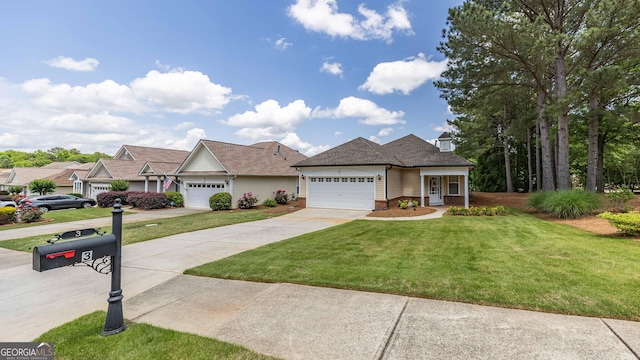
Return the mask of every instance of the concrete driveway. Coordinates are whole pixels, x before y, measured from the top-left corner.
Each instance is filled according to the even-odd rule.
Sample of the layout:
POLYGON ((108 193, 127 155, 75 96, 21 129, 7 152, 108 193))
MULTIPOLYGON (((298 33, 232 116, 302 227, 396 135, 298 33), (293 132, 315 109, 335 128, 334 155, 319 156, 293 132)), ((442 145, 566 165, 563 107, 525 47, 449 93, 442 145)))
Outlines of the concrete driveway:
MULTIPOLYGON (((128 245, 123 248, 122 288, 126 300, 169 280, 179 275, 186 269, 270 243, 344 223, 367 215, 366 211, 342 211, 319 209, 304 209, 293 213, 264 220, 175 235, 155 240, 128 245)), ((31 254, 12 251, 0 248, 0 324, 0 341, 29 341, 46 331, 95 310, 106 310, 108 293, 110 289, 110 275, 102 275, 85 266, 62 268, 39 273, 33 270, 31 254)), ((62 230, 48 225, 31 228, 33 232, 48 234, 75 229, 79 224, 67 223, 62 230)), ((22 236, 23 229, 0 231, 6 239, 22 236)), ((82 222, 82 227, 102 226, 104 219, 82 222)), ((136 214, 123 217, 129 222, 136 214)), ((147 218, 155 212, 144 212, 147 218)))

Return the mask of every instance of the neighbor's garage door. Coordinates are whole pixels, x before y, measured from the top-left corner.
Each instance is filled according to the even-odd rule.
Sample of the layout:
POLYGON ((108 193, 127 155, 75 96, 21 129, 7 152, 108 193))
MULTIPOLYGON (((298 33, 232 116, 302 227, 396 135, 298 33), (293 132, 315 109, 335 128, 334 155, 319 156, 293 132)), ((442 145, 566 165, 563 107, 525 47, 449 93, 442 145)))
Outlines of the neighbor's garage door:
POLYGON ((347 209, 372 210, 375 208, 375 190, 373 177, 310 177, 307 200, 307 207, 347 209))
POLYGON ((192 208, 209 208, 209 197, 214 194, 225 191, 225 184, 199 184, 189 183, 188 186, 187 207, 192 208))

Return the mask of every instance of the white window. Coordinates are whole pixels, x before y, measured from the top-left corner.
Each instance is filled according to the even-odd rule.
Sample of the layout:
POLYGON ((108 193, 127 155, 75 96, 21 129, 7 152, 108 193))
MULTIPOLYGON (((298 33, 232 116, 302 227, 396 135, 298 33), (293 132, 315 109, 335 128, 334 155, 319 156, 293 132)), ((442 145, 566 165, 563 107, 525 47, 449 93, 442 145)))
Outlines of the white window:
POLYGON ((459 176, 449 176, 448 179, 448 194, 451 195, 460 195, 459 181, 459 176))

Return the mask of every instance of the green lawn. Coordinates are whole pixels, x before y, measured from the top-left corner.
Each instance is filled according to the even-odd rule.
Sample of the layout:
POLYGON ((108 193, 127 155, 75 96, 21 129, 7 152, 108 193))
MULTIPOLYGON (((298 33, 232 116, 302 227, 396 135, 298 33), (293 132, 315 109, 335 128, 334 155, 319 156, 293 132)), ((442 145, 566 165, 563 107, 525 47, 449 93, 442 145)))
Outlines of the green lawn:
MULTIPOLYGON (((149 240, 182 233, 240 223, 260 220, 280 215, 265 212, 267 210, 257 209, 251 210, 229 211, 214 211, 198 213, 169 218, 148 221, 123 224, 123 245, 149 240)), ((54 233, 49 236, 35 236, 10 240, 0 241, 0 247, 6 248, 11 250, 24 251, 30 252, 34 246, 45 244, 47 239, 53 238, 54 233)), ((111 232, 111 226, 101 228, 102 231, 111 232)))
POLYGON ((47 332, 36 339, 37 342, 54 342, 55 358, 60 360, 69 359, 123 359, 148 360, 165 359, 241 359, 245 360, 258 359, 275 359, 252 351, 240 346, 204 337, 160 328, 145 324, 127 323, 127 329, 120 333, 105 337, 101 335, 107 313, 98 311, 84 316, 47 332))
MULTIPOLYGON (((36 226, 45 225, 55 223, 59 223, 107 217, 111 217, 112 208, 102 208, 94 207, 87 209, 70 209, 50 211, 42 215, 42 218, 48 220, 47 222, 22 223, 0 226, 0 231, 12 229, 36 226)), ((124 215, 130 214, 132 212, 125 212, 124 215)))
POLYGON ((640 243, 629 240, 598 236, 567 226, 553 223, 522 213, 499 217, 449 217, 419 221, 373 221, 361 220, 265 246, 186 271, 195 275, 266 282, 284 282, 397 294, 435 299, 590 316, 640 320, 640 243))

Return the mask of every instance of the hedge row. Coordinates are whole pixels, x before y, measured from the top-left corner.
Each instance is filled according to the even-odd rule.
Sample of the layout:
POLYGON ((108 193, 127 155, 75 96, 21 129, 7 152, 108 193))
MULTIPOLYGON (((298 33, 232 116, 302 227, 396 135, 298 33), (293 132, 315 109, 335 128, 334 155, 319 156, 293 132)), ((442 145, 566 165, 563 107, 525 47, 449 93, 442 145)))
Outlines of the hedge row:
MULTIPOLYGON (((99 194, 96 199, 99 207, 106 208, 113 207, 117 198, 121 199, 123 205, 130 205, 136 208, 146 210, 159 209, 164 208, 170 205, 170 201, 166 193, 146 192, 124 191, 111 191, 99 194)), ((174 194, 173 198, 177 198, 174 194)), ((180 195, 180 200, 182 199, 180 195)))
POLYGON ((470 207, 468 208, 453 206, 448 209, 448 214, 456 216, 499 216, 508 214, 506 207, 502 206, 492 206, 470 207))

